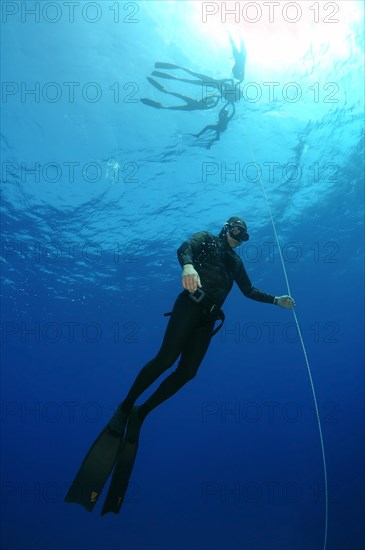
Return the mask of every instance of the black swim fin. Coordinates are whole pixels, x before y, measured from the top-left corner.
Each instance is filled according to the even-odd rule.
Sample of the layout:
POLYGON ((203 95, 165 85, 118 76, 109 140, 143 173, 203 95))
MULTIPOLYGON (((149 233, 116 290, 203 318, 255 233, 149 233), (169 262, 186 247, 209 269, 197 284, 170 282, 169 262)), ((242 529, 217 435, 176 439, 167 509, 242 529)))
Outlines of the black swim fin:
POLYGON ((129 417, 119 409, 108 424, 99 435, 91 447, 82 463, 76 476, 65 498, 65 502, 81 504, 88 511, 92 511, 112 470, 121 447, 126 424, 129 417))
POLYGON ((163 73, 158 71, 153 71, 151 74, 160 78, 168 79, 195 85, 202 85, 202 82, 199 80, 197 80, 181 78, 171 75, 167 73, 163 73))
POLYGON ((165 91, 164 87, 155 80, 150 77, 147 77, 147 79, 150 83, 151 84, 155 87, 160 91, 165 92, 165 91))
POLYGON ((174 64, 163 62, 156 62, 155 64, 155 68, 166 69, 178 69, 183 68, 179 66, 174 64))
MULTIPOLYGON (((156 76, 162 78, 171 80, 175 80, 179 81, 182 80, 182 79, 173 75, 167 74, 169 73, 165 73, 158 71, 152 71, 151 75, 156 76)), ((149 79, 149 77, 146 78, 149 79)))
POLYGON ((108 493, 105 500, 101 515, 112 513, 118 514, 122 505, 128 486, 129 480, 131 476, 136 458, 139 442, 139 436, 142 423, 138 416, 138 407, 134 407, 130 415, 127 426, 126 433, 123 443, 119 451, 108 493))
POLYGON ((156 102, 147 98, 141 98, 141 103, 142 103, 149 106, 159 109, 163 109, 166 107, 163 107, 161 103, 156 102))

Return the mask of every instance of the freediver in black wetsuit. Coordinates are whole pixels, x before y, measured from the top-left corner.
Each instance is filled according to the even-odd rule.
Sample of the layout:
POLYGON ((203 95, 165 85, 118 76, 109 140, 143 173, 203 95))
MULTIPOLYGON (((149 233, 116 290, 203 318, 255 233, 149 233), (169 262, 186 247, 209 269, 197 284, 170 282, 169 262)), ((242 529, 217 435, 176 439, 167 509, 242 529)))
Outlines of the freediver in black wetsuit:
POLYGON ((199 133, 195 134, 190 134, 198 138, 206 132, 215 132, 215 137, 209 141, 206 148, 210 149, 214 142, 220 140, 220 134, 224 132, 227 129, 229 121, 234 117, 235 112, 235 108, 234 103, 232 103, 233 109, 231 114, 229 115, 227 107, 228 103, 219 111, 219 118, 218 122, 214 125, 208 125, 203 128, 199 133))
POLYGON ((294 302, 289 296, 274 297, 253 287, 240 257, 233 250, 249 238, 245 222, 237 217, 232 217, 226 223, 217 237, 207 232, 201 232, 193 235, 190 240, 184 242, 177 251, 179 262, 183 269, 182 278, 183 291, 176 300, 160 351, 140 372, 125 399, 119 407, 124 414, 129 414, 136 400, 145 390, 181 356, 177 369, 164 380, 160 386, 138 409, 138 416, 142 422, 148 413, 172 395, 189 380, 194 377, 208 348, 217 314, 235 282, 246 297, 261 302, 274 303, 286 308, 293 308, 294 302), (205 299, 199 304, 193 301, 189 293, 194 292, 199 288, 205 292, 205 299), (212 315, 208 313, 214 304, 212 315))
POLYGON ((126 491, 138 448, 140 430, 145 417, 160 404, 167 400, 195 376, 211 342, 212 337, 223 324, 224 316, 221 308, 235 281, 243 294, 250 299, 291 309, 295 304, 293 299, 286 295, 278 297, 265 293, 253 287, 240 258, 233 249, 249 239, 245 222, 239 216, 229 218, 217 237, 208 232, 196 233, 179 247, 177 253, 179 262, 182 267, 182 285, 185 289, 177 296, 166 330, 161 347, 156 356, 142 368, 125 398, 110 421, 101 433, 87 455, 66 497, 66 502, 76 502, 84 506, 88 511, 92 510, 113 467, 114 471, 108 494, 101 513, 119 512, 126 491), (164 373, 179 359, 176 369, 168 375, 147 400, 139 406, 134 406, 137 399, 164 373), (221 318, 221 324, 214 329, 215 322, 221 318))

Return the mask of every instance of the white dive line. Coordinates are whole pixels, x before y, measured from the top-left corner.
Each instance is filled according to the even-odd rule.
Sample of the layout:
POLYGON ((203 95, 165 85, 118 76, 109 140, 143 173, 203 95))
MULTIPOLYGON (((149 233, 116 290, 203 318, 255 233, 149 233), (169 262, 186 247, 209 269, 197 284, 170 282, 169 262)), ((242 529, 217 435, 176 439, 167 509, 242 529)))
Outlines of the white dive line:
MULTIPOLYGON (((304 343, 297 318, 294 308, 292 310, 297 328, 301 343, 307 367, 315 408, 320 438, 324 473, 325 497, 325 526, 323 550, 326 550, 327 542, 328 520, 328 495, 327 472, 326 459, 320 418, 317 401, 315 389, 312 377, 311 370, 304 343)), ((263 182, 260 173, 259 178, 262 190, 270 216, 279 252, 285 278, 289 297, 291 295, 288 278, 277 233, 276 228, 263 182)), ((259 166, 256 160, 249 141, 246 134, 246 140, 250 150, 254 163, 259 166)))

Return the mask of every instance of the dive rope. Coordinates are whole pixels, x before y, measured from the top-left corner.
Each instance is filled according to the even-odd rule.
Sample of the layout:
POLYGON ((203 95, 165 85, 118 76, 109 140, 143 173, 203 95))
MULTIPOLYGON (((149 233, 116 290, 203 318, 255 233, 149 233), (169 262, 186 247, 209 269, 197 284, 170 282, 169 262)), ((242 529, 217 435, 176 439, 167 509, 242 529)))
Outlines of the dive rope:
MULTIPOLYGON (((304 342, 302 336, 297 317, 294 308, 292 310, 297 328, 307 367, 315 408, 319 432, 323 462, 325 499, 325 526, 323 550, 326 550, 327 542, 328 520, 328 494, 327 469, 325 451, 320 417, 318 407, 317 399, 310 366, 304 342)), ((275 224, 270 206, 260 172, 258 171, 259 175, 259 179, 270 217, 275 237, 277 244, 282 265, 288 291, 288 295, 291 296, 290 288, 287 274, 278 237, 275 224)), ((250 144, 246 134, 246 140, 250 150, 251 155, 255 165, 259 167, 250 144)))

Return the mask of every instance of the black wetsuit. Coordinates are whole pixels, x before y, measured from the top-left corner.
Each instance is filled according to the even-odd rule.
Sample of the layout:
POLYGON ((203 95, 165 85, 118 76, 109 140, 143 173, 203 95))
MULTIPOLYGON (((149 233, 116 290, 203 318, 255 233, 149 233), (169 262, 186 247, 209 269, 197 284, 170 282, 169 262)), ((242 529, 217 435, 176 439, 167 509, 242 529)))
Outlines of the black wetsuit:
POLYGON ((226 130, 230 121, 233 117, 235 113, 235 107, 233 102, 233 109, 231 115, 229 115, 226 106, 228 103, 219 111, 219 120, 217 124, 213 125, 208 125, 203 128, 198 134, 191 134, 198 138, 206 132, 211 131, 215 132, 215 136, 208 144, 207 148, 210 149, 214 142, 220 140, 220 134, 226 130))
MULTIPOLYGON (((180 360, 177 367, 160 385, 157 389, 140 408, 139 414, 143 417, 150 411, 178 391, 183 385, 194 377, 208 349, 212 336, 215 319, 210 316, 205 308, 191 300, 188 291, 184 290, 177 297, 165 334, 162 345, 156 357, 146 364, 137 377, 121 407, 125 412, 129 412, 137 398, 162 374, 173 365, 181 354, 180 360)), ((235 281, 246 297, 262 302, 274 303, 274 296, 264 293, 253 287, 240 258, 229 245, 225 238, 216 237, 207 232, 201 232, 193 235, 190 240, 183 243, 177 251, 179 261, 181 265, 192 264, 200 276, 202 287, 210 301, 221 307, 235 281)))

